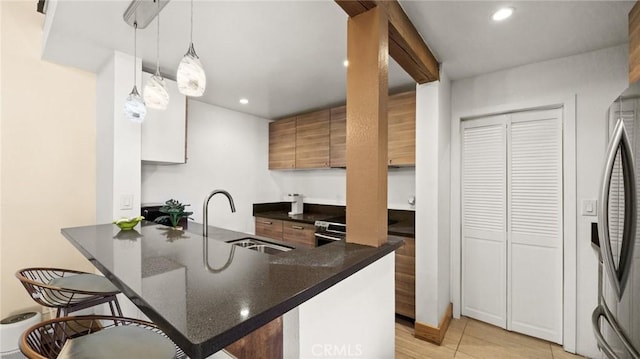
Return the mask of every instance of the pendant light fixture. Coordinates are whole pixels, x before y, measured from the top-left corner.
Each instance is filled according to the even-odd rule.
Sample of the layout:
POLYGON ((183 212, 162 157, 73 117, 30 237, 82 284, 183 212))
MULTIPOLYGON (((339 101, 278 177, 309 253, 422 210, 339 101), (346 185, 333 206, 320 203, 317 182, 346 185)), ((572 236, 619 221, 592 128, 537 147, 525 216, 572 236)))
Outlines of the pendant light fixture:
POLYGON ((206 76, 199 59, 194 49, 193 42, 193 0, 191 0, 191 21, 190 44, 189 48, 178 66, 177 75, 177 82, 179 91, 186 96, 199 97, 203 95, 206 87, 206 76))
POLYGON ((147 112, 145 104, 142 98, 138 92, 136 84, 136 66, 137 28, 137 24, 138 23, 134 22, 134 52, 133 67, 134 71, 133 82, 134 83, 133 88, 131 92, 127 98, 124 107, 124 114, 126 118, 134 122, 140 123, 143 122, 147 112))
POLYGON ((165 82, 160 73, 159 66, 159 49, 160 43, 159 39, 160 35, 160 0, 155 0, 157 4, 157 61, 155 74, 148 79, 143 92, 145 104, 150 108, 162 110, 166 110, 169 102, 169 95, 165 85, 165 82))

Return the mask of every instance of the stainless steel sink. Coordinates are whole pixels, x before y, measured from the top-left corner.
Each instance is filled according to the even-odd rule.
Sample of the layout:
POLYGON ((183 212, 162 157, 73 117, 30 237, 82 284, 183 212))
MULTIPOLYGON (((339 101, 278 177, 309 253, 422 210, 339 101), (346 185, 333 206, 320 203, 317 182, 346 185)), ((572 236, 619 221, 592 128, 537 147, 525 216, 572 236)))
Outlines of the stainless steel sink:
POLYGON ((249 249, 259 252, 269 254, 278 254, 289 251, 293 248, 264 241, 254 238, 250 237, 246 237, 228 242, 230 244, 249 249))

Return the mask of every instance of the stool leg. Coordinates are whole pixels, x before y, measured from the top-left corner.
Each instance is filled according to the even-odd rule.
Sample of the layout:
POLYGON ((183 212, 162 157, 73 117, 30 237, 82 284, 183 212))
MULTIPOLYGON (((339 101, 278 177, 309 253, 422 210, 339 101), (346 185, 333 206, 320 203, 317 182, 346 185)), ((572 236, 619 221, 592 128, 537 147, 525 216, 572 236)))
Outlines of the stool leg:
POLYGON ((117 316, 123 317, 121 316, 123 316, 119 302, 116 295, 114 295, 113 298, 113 302, 115 305, 117 312, 117 316))
POLYGON ((57 307, 56 314, 56 318, 60 318, 61 317, 62 309, 64 308, 59 307, 58 309, 57 307))
POLYGON ((112 300, 110 299, 107 304, 109 305, 112 317, 113 316, 115 316, 114 308, 112 300))

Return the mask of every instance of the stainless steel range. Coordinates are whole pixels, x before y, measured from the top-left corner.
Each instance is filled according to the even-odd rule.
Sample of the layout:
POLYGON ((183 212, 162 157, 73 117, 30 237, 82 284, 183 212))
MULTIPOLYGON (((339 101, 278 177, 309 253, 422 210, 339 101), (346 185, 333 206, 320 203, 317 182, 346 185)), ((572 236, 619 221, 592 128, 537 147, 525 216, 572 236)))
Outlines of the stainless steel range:
POLYGON ((346 219, 344 216, 332 218, 324 221, 315 221, 315 235, 317 246, 319 246, 341 240, 344 240, 346 237, 346 219))

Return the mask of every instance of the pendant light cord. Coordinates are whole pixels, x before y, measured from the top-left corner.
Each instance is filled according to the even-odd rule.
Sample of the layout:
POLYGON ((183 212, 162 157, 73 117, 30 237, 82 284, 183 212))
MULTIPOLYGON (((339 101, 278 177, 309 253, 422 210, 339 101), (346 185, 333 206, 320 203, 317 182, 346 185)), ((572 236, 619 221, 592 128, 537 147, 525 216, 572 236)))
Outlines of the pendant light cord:
POLYGON ((190 1, 191 9, 191 20, 190 37, 190 42, 193 43, 193 0, 190 1))
POLYGON ((136 59, 137 39, 137 21, 134 21, 134 62, 133 60, 134 68, 134 89, 136 86, 136 59))
POLYGON ((160 32, 160 0, 156 0, 157 4, 157 11, 158 9, 157 16, 157 58, 156 75, 160 75, 159 66, 160 46, 160 40, 159 42, 160 32))

